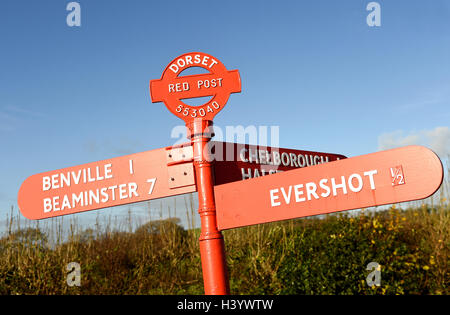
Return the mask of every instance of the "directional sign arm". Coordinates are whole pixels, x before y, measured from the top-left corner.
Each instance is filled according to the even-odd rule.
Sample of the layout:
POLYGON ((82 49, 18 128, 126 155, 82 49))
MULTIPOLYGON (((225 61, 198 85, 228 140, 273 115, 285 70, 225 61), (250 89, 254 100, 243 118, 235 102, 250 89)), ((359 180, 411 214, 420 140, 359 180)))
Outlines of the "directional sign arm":
POLYGON ((132 203, 192 192, 196 191, 195 181, 193 171, 192 161, 186 163, 173 165, 167 158, 168 148, 164 148, 115 158, 33 175, 26 179, 19 188, 18 199, 19 209, 24 216, 30 219, 42 219, 86 211, 132 203))
POLYGON ((435 153, 424 147, 418 146, 409 146, 401 148, 378 152, 370 154, 276 174, 269 176, 221 185, 215 187, 218 226, 220 230, 249 225, 355 209, 409 201, 427 198, 437 191, 443 181, 443 168, 441 162, 435 153))

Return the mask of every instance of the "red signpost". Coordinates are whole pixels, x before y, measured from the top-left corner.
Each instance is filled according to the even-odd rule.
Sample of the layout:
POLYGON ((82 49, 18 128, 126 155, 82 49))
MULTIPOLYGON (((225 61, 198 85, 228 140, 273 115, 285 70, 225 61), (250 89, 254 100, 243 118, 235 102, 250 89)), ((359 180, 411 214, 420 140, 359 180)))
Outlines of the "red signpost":
POLYGON ((256 224, 348 210, 414 200, 426 198, 433 194, 441 185, 443 178, 443 168, 440 160, 432 151, 420 146, 409 146, 402 148, 379 152, 291 171, 270 176, 216 186, 215 190, 218 228, 221 230, 256 224))
POLYGON ((186 122, 188 128, 192 130, 192 122, 196 119, 201 120, 212 121, 216 114, 222 110, 228 100, 231 93, 237 93, 241 91, 241 85, 240 76, 238 70, 228 71, 220 61, 212 56, 201 52, 195 52, 182 55, 175 59, 166 67, 160 80, 154 80, 150 81, 150 91, 152 102, 163 102, 172 113, 186 122), (213 96, 208 102, 199 106, 191 106, 183 102, 182 99, 204 97, 206 96, 213 96), (185 70, 192 67, 199 67, 211 72, 207 74, 180 76, 178 75, 185 70))
POLYGON ((264 176, 268 175, 330 162, 346 158, 344 155, 309 151, 281 148, 223 142, 211 141, 211 151, 213 151, 214 165, 215 185, 221 185, 226 183, 264 176))
POLYGON ((213 185, 214 185, 211 159, 207 150, 208 143, 213 135, 213 118, 225 105, 231 93, 241 92, 240 76, 238 70, 228 71, 222 63, 212 56, 204 53, 195 52, 183 55, 173 60, 164 70, 161 80, 154 80, 150 82, 150 90, 152 101, 157 102, 163 101, 167 108, 174 114, 185 121, 188 132, 193 148, 199 205, 199 212, 201 220, 200 246, 205 294, 229 294, 229 288, 224 248, 223 236, 217 228, 213 185), (187 98, 203 97, 204 96, 212 96, 211 100, 204 104, 196 107, 187 105, 180 100, 187 98), (201 67, 211 73, 205 74, 185 76, 178 76, 182 71, 191 67, 201 67))
POLYGON ((199 211, 201 222, 200 247, 205 294, 229 294, 229 288, 222 230, 249 225, 426 198, 435 192, 442 183, 443 169, 439 158, 431 151, 423 147, 412 146, 350 158, 335 154, 210 141, 213 136, 213 117, 224 108, 230 94, 242 91, 239 70, 227 70, 219 60, 205 53, 195 52, 185 54, 173 60, 164 70, 161 79, 149 81, 152 102, 163 102, 170 111, 186 123, 190 144, 159 149, 34 175, 25 180, 18 193, 18 204, 23 215, 30 219, 41 219, 198 191, 199 211), (195 106, 187 105, 182 99, 212 96, 204 105, 195 106), (191 67, 200 67, 207 70, 207 74, 180 76, 181 72, 191 67))
MULTIPOLYGON (((169 147, 115 158, 33 175, 26 179, 20 187, 18 195, 18 202, 19 208, 24 216, 30 219, 42 219, 120 205, 182 194, 196 191, 193 167, 192 163, 183 163, 183 159, 179 157, 176 161, 171 157, 181 149, 169 147)), ((185 156, 185 160, 189 161, 190 156, 185 156)))

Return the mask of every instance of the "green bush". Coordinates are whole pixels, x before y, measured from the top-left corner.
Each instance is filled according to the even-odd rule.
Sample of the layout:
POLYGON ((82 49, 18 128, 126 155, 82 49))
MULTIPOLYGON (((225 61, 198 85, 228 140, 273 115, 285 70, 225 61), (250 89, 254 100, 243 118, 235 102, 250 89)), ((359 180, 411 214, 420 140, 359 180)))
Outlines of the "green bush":
MULTIPOLYGON (((442 202, 438 207, 423 206, 413 209, 401 210, 393 206, 389 210, 373 212, 363 211, 356 215, 329 215, 324 218, 307 218, 224 231, 231 294, 449 294, 449 234, 449 205, 442 202), (381 285, 369 287, 365 279, 371 271, 365 270, 370 261, 381 264, 381 285)), ((147 223, 132 233, 113 231, 103 232, 88 230, 72 237, 68 241, 50 245, 47 235, 38 228, 12 230, 0 240, 0 294, 203 294, 203 283, 198 242, 199 230, 184 230, 176 218, 147 223), (66 282, 67 272, 66 265, 73 260, 81 265, 81 287, 69 287, 66 282)))
POLYGON ((449 255, 448 204, 445 209, 435 210, 428 208, 403 211, 392 208, 388 211, 362 214, 353 217, 342 215, 329 216, 325 219, 310 219, 298 220, 294 223, 273 225, 264 229, 252 227, 231 232, 230 238, 236 238, 240 234, 254 236, 246 241, 248 250, 237 250, 234 241, 228 248, 232 284, 237 281, 232 287, 240 291, 245 288, 243 292, 255 294, 397 294, 449 294, 448 259, 449 255), (369 287, 365 281, 371 270, 365 270, 369 262, 376 262, 381 265, 381 285, 369 287), (260 249, 249 243, 260 242, 260 249))

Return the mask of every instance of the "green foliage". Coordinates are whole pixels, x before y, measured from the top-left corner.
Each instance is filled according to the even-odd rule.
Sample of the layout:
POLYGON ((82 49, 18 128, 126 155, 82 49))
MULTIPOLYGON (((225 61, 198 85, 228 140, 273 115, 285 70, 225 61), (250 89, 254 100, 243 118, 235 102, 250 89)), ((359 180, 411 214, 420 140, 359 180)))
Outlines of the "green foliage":
MULTIPOLYGON (((364 211, 354 216, 330 215, 322 219, 308 218, 274 224, 267 224, 224 231, 231 294, 450 294, 449 261, 450 252, 449 205, 442 203, 437 207, 424 206, 415 209, 399 210, 394 206, 386 211, 370 212, 364 211), (370 287, 365 283, 369 272, 365 268, 371 261, 381 264, 381 285, 370 287)), ((150 222, 139 227, 134 233, 114 231, 102 232, 87 230, 73 236, 67 241, 50 246, 46 235, 41 230, 29 228, 11 232, 0 240, 0 294, 203 294, 203 284, 198 243, 199 230, 183 230, 177 218, 150 222), (65 268, 69 262, 78 262, 81 266, 81 287, 69 287, 66 283, 67 272, 65 268)))
POLYGON ((232 287, 241 293, 260 294, 398 294, 449 294, 449 231, 448 227, 449 213, 447 204, 446 209, 434 210, 429 208, 401 211, 392 207, 389 211, 363 214, 353 217, 343 215, 329 216, 325 219, 305 219, 283 224, 244 228, 239 231, 228 231, 225 244, 236 243, 227 242, 227 238, 237 238, 239 233, 247 235, 245 250, 235 249, 236 245, 228 245, 228 252, 234 253, 228 257, 231 274, 232 287), (381 286, 369 287, 366 283, 366 278, 370 272, 365 269, 370 262, 378 262, 381 266, 381 286))

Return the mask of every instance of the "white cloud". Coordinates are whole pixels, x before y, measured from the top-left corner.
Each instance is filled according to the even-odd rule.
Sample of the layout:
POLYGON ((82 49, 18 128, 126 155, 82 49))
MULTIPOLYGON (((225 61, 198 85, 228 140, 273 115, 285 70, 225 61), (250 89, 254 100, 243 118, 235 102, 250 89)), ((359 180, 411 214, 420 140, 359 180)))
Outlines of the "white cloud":
POLYGON ((385 150, 408 145, 422 145, 431 149, 442 159, 448 158, 450 155, 450 127, 436 127, 435 129, 431 130, 412 131, 407 134, 401 130, 391 132, 380 135, 378 139, 378 150, 385 150))
POLYGON ((436 152, 440 156, 443 158, 450 156, 450 129, 447 127, 438 127, 433 130, 425 132, 429 140, 429 144, 430 148, 436 152))

